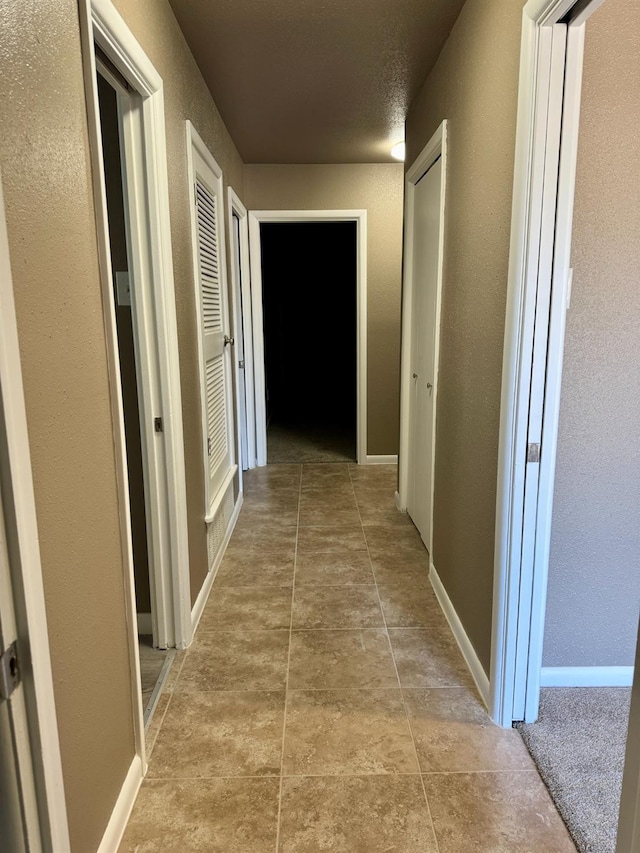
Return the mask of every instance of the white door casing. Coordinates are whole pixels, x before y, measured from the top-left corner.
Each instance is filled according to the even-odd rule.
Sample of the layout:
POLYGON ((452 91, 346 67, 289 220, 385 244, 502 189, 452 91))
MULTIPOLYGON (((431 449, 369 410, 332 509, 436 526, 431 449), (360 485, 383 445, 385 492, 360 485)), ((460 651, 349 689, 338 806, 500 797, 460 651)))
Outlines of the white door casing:
POLYGON ((573 0, 529 0, 523 12, 523 21, 509 276, 507 296, 498 469, 491 677, 491 715, 496 722, 507 727, 515 720, 535 721, 538 710, 561 379, 567 293, 569 279, 572 221, 580 106, 585 21, 603 0, 579 3, 572 15, 573 0))
POLYGON ((267 426, 262 281, 262 262, 260 226, 262 222, 335 222, 354 221, 357 225, 357 325, 356 333, 357 345, 357 395, 356 457, 358 464, 366 464, 367 458, 367 211, 363 210, 273 210, 271 211, 249 211, 249 233, 251 280, 251 300, 253 323, 253 358, 255 393, 256 466, 267 465, 267 426))
POLYGON ((401 510, 408 511, 417 527, 433 561, 433 509, 436 421, 440 335, 440 312, 443 271, 447 152, 447 122, 444 121, 407 172, 405 184, 405 221, 401 387, 401 421, 398 504, 401 510))
POLYGON ((236 471, 235 454, 231 356, 233 341, 230 332, 226 271, 224 211, 222 171, 191 123, 187 121, 186 126, 189 176, 191 192, 191 214, 194 274, 198 328, 199 361, 202 408, 203 454, 205 477, 205 493, 204 516, 207 524, 215 518, 217 503, 236 471))

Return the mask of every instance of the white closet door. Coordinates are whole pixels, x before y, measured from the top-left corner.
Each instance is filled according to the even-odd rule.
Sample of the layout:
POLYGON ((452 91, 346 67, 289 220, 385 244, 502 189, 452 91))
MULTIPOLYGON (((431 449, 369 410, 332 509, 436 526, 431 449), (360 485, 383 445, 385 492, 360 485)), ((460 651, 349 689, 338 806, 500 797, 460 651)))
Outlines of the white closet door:
POLYGON ((437 304, 441 211, 442 162, 440 157, 416 184, 414 198, 414 224, 412 361, 413 394, 411 400, 410 450, 411 466, 407 509, 427 548, 431 549, 432 521, 434 442, 434 397, 436 380, 436 342, 437 304))
POLYGON ((234 463, 231 362, 227 297, 222 206, 222 175, 215 173, 195 146, 192 151, 194 179, 193 201, 195 208, 197 268, 196 284, 200 331, 201 380, 203 416, 204 450, 206 492, 206 516, 209 520, 216 497, 222 485, 226 482, 234 463))

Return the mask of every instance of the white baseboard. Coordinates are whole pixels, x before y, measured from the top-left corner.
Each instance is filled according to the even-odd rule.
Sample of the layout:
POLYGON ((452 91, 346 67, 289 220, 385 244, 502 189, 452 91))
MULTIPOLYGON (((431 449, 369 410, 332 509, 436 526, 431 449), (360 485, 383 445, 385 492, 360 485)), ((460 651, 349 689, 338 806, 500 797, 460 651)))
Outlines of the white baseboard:
POLYGON ((237 499, 223 542, 216 556, 210 571, 209 571, 192 609, 192 636, 194 635, 198 625, 211 590, 219 566, 221 562, 236 524, 243 502, 243 493, 240 492, 237 499))
POLYGON ((128 771, 98 849, 97 853, 116 853, 120 844, 134 805, 143 777, 143 768, 140 756, 136 755, 133 760, 128 771))
POLYGON ((593 666, 591 667, 542 667, 541 672, 540 683, 541 687, 631 687, 633 682, 634 666, 611 666, 607 667, 593 666))
POLYGON ((138 635, 150 635, 153 633, 152 624, 152 617, 151 613, 137 613, 137 627, 138 635))
POLYGON ((365 464, 369 465, 386 464, 398 464, 398 455, 367 455, 365 458, 365 464))
POLYGON ((478 689, 482 699, 487 707, 489 707, 490 691, 490 682, 458 616, 432 562, 429 576, 434 591, 443 612, 450 626, 454 636, 478 689))

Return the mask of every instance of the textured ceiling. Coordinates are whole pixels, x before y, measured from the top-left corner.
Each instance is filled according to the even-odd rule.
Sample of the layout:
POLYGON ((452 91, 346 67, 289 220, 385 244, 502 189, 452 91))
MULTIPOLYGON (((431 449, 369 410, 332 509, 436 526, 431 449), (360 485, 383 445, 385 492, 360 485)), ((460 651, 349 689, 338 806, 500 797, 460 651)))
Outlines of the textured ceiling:
POLYGON ((432 67, 465 0, 170 0, 173 10, 229 130, 245 163, 308 163, 389 162, 389 147, 403 136, 403 123, 409 105, 432 67))

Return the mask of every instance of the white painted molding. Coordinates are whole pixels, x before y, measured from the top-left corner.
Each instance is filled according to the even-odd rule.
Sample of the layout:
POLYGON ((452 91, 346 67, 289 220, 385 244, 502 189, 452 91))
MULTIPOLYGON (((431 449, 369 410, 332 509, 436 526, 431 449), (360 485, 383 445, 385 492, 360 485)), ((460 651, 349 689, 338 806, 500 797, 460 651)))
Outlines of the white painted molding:
MULTIPOLYGON (((143 442, 145 475, 146 494, 150 495, 153 558, 152 587, 159 643, 163 646, 183 645, 190 628, 189 564, 181 393, 169 202, 163 82, 111 0, 81 0, 79 10, 95 202, 113 424, 118 477, 119 504, 123 539, 123 563, 129 567, 127 586, 127 619, 133 636, 136 631, 126 451, 108 229, 94 40, 142 98, 138 106, 125 102, 122 116, 124 147, 135 149, 128 181, 131 228, 136 229, 142 250, 134 252, 133 264, 137 271, 134 294, 138 297, 139 330, 144 329, 145 359, 141 401, 145 415, 143 442), (153 428, 153 417, 162 415, 164 431, 160 440, 153 428)), ((144 754, 143 732, 137 733, 138 749, 144 754)), ((137 666, 132 657, 132 677, 137 666)))
POLYGON ((434 591, 443 612, 450 626, 457 643, 474 680, 481 697, 486 706, 489 707, 490 691, 489 679, 462 624, 441 580, 432 562, 429 577, 434 591))
POLYGON ((131 763, 100 844, 97 853, 115 853, 118 849, 123 836, 143 779, 143 769, 141 757, 137 754, 131 763))
POLYGON ((365 464, 370 465, 381 465, 398 464, 398 455, 367 455, 365 458, 365 464))
POLYGON ((205 580, 198 596, 192 610, 192 637, 194 636, 203 612, 219 567, 237 522, 243 502, 243 493, 239 493, 224 539, 212 566, 205 580))
POLYGON ((253 336, 256 437, 256 464, 261 467, 267 464, 266 416, 263 312, 262 303, 262 272, 260 226, 261 222, 340 222, 355 221, 357 225, 357 401, 356 454, 358 463, 364 463, 367 458, 367 425, 368 421, 367 384, 367 309, 368 287, 367 259, 368 255, 367 209, 355 210, 289 210, 249 211, 249 232, 251 279, 251 298, 253 317, 253 336))
POLYGON ((406 514, 406 509, 403 509, 401 503, 400 495, 398 491, 396 491, 394 495, 394 500, 396 508, 400 513, 406 514))
POLYGON ((568 688, 575 687, 631 687, 633 682, 634 666, 592 666, 590 667, 542 667, 540 677, 540 687, 549 687, 568 688))
POLYGON ((137 613, 137 626, 139 635, 150 635, 153 633, 152 628, 152 615, 149 611, 148 613, 137 613))

